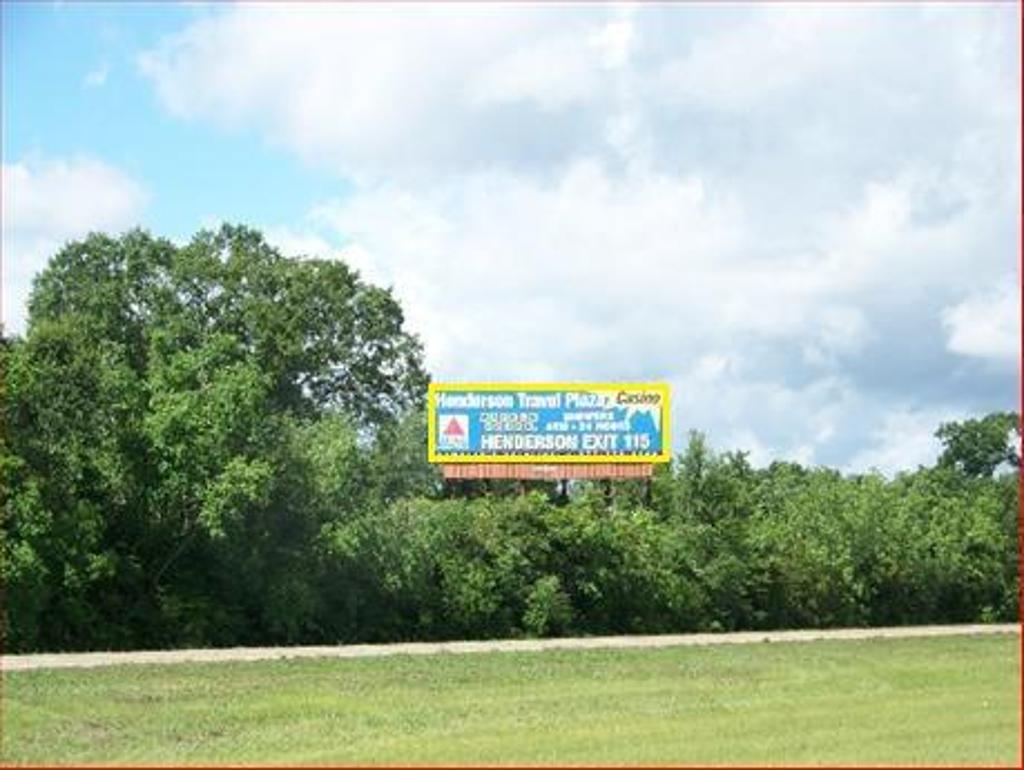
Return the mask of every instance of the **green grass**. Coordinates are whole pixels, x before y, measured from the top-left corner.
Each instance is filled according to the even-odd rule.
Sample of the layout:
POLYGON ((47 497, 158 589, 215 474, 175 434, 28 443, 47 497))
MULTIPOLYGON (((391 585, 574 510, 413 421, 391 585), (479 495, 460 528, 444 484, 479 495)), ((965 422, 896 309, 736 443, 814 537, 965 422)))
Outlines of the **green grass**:
POLYGON ((6 673, 3 686, 4 761, 8 763, 658 763, 780 763, 1019 764, 1019 638, 1014 635, 601 651, 565 651, 327 660, 124 666, 94 669, 6 673))

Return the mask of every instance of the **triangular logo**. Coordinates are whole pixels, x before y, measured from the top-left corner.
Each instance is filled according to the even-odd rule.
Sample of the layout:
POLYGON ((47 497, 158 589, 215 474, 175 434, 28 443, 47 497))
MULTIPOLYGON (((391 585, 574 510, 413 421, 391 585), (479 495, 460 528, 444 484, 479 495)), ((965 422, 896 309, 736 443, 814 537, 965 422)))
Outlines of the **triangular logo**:
POLYGON ((453 417, 449 422, 443 433, 447 436, 464 436, 464 431, 457 419, 453 417))

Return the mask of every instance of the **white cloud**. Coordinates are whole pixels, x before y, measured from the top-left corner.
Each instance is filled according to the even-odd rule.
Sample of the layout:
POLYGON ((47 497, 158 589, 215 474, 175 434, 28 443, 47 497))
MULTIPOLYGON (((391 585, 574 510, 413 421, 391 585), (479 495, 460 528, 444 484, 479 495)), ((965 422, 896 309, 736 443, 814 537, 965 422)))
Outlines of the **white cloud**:
MULTIPOLYGON (((966 9, 783 5, 732 9, 604 7, 434 4, 396 9, 385 5, 250 5, 206 16, 140 57, 140 67, 173 113, 230 125, 257 125, 263 134, 314 162, 330 162, 344 174, 400 174, 543 159, 545 166, 568 159, 584 145, 600 143, 609 116, 627 112, 650 130, 666 159, 699 151, 713 165, 759 155, 752 172, 779 153, 831 164, 839 151, 858 164, 880 159, 873 151, 906 144, 910 127, 923 128, 914 138, 928 148, 950 131, 1017 119, 1016 100, 1006 98, 1018 85, 1014 9, 985 6, 966 9)), ((823 169, 789 166, 798 178, 823 169)))
MULTIPOLYGON (((500 172, 463 176, 428 190, 387 185, 360 188, 345 199, 320 206, 310 217, 328 242, 346 238, 359 266, 370 265, 376 282, 394 285, 412 327, 424 335, 428 366, 438 379, 645 379, 670 381, 676 394, 674 433, 680 446, 688 429, 706 430, 718 446, 748 450, 758 465, 779 458, 821 463, 843 454, 838 448, 876 439, 872 431, 890 419, 886 395, 858 392, 845 361, 862 361, 877 340, 893 341, 887 319, 904 311, 901 297, 883 294, 893 274, 906 274, 928 258, 945 260, 970 225, 915 223, 902 212, 912 194, 868 185, 859 204, 821 230, 817 246, 822 255, 766 256, 756 248, 756 235, 746 231, 745 210, 730 194, 697 178, 679 178, 638 170, 616 177, 600 161, 580 160, 552 181, 500 172), (795 362, 778 362, 787 348, 798 354, 795 362)), ((885 466, 903 446, 914 462, 925 456, 920 445, 907 440, 885 454, 865 453, 860 460, 885 466)), ((914 275, 925 294, 943 282, 941 273, 914 275)), ((970 259, 963 255, 957 269, 969 270, 970 259)))
POLYGON ((736 216, 727 200, 711 200, 699 179, 680 180, 646 176, 615 181, 600 164, 581 160, 551 186, 500 172, 478 176, 427 191, 372 188, 318 210, 317 220, 358 245, 402 298, 414 328, 425 330, 429 364, 440 376, 510 376, 539 357, 562 359, 565 376, 580 376, 603 360, 607 362, 630 338, 662 339, 706 313, 702 325, 711 330, 716 320, 713 296, 726 286, 732 271, 715 267, 736 246, 736 216), (656 278, 678 272, 678 280, 660 283, 656 278), (678 302, 688 307, 672 312, 678 302))
POLYGON ((335 245, 322 235, 311 231, 279 226, 270 226, 262 229, 267 241, 284 255, 293 258, 306 258, 335 259, 358 271, 361 278, 370 283, 381 286, 389 286, 392 282, 366 250, 358 244, 339 246, 335 245))
POLYGON ((712 187, 699 177, 679 178, 641 170, 615 176, 604 163, 580 159, 552 181, 502 172, 461 176, 428 189, 384 185, 359 188, 347 198, 320 206, 311 219, 360 250, 360 259, 382 283, 394 283, 416 327, 425 331, 430 366, 440 375, 511 373, 534 357, 556 358, 576 377, 608 364, 614 354, 644 340, 644 365, 656 373, 672 355, 702 353, 712 344, 763 342, 794 345, 811 364, 827 368, 862 352, 885 331, 875 326, 886 314, 903 312, 902 297, 884 294, 895 274, 913 278, 916 293, 942 290, 948 275, 970 271, 977 260, 961 248, 975 225, 970 219, 935 224, 910 221, 908 190, 868 184, 861 204, 832 221, 817 234, 813 253, 766 255, 758 249, 758 232, 749 232, 745 207, 723 186, 712 187), (554 336, 568 340, 558 353, 546 343, 554 336), (917 272, 928 263, 944 269, 917 272), (456 345, 451 326, 464 338, 456 345))
POLYGON ((948 347, 952 352, 963 355, 1000 360, 1018 361, 1021 350, 1021 301, 1020 288, 1014 277, 1008 276, 1004 282, 997 288, 972 294, 961 302, 944 310, 942 316, 949 335, 948 347))
POLYGON ((556 109, 584 101, 597 86, 600 73, 597 67, 598 60, 579 39, 572 35, 543 40, 513 52, 484 67, 483 71, 469 80, 469 91, 472 102, 483 105, 534 101, 544 109, 556 109))
POLYGON ((677 100, 694 100, 717 108, 743 110, 776 99, 788 92, 796 91, 823 72, 834 73, 845 65, 843 58, 851 37, 860 38, 867 14, 856 9, 777 5, 770 8, 758 8, 740 24, 718 29, 696 40, 686 55, 670 58, 658 74, 660 87, 677 100))
POLYGON ((847 470, 857 472, 874 469, 888 475, 904 470, 913 470, 920 465, 932 465, 941 451, 941 444, 934 434, 941 423, 962 419, 967 416, 959 411, 947 409, 914 410, 910 409, 897 409, 885 414, 881 423, 873 432, 873 444, 857 453, 848 464, 847 470))
MULTIPOLYGON (((751 247, 757 239, 743 229, 744 211, 729 196, 695 178, 683 179, 640 173, 614 178, 601 163, 581 160, 553 182, 497 172, 464 177, 428 190, 379 186, 361 188, 346 199, 319 207, 309 218, 321 229, 324 246, 342 236, 351 241, 344 256, 377 282, 394 286, 413 328, 425 337, 428 367, 438 379, 667 379, 677 393, 674 432, 679 447, 689 429, 706 430, 718 445, 751 452, 756 465, 782 458, 817 464, 837 454, 833 447, 855 439, 869 429, 870 401, 842 374, 844 358, 858 355, 882 333, 859 305, 861 285, 849 291, 833 258, 767 257, 751 247), (786 384, 772 359, 779 344, 803 351, 810 379, 804 384, 786 384)), ((838 249, 874 204, 870 193, 822 246, 827 255, 838 249)), ((886 234, 894 254, 921 235, 910 226, 901 236, 886 234)))
POLYGON ((30 160, 3 165, 2 181, 4 329, 11 333, 22 333, 25 328, 26 305, 33 277, 66 241, 81 237, 94 230, 116 231, 136 225, 148 197, 140 184, 120 170, 96 159, 82 157, 71 159, 30 160))
POLYGON ((282 226, 271 226, 263 228, 262 232, 268 242, 286 256, 295 258, 308 257, 326 258, 337 251, 324 237, 309 231, 300 231, 290 227, 282 226))
POLYGON ((896 463, 901 451, 909 465, 930 453, 924 423, 937 415, 1008 406, 1016 401, 1008 352, 1018 338, 1006 324, 1019 305, 1002 298, 987 316, 978 310, 986 291, 1015 267, 1018 242, 1020 93, 1017 9, 998 6, 761 6, 419 6, 237 6, 206 16, 142 56, 139 64, 170 112, 259 134, 313 164, 332 168, 352 183, 347 197, 318 204, 307 219, 273 235, 293 252, 312 249, 353 262, 370 280, 393 286, 425 341, 429 366, 438 378, 659 378, 676 384, 679 433, 692 426, 746 445, 759 457, 782 456, 816 462, 896 463), (877 432, 891 429, 900 438, 882 446, 877 432), (992 359, 984 363, 949 355, 949 351, 992 359))
POLYGON ((508 6, 435 5, 396 8, 381 5, 299 6, 248 5, 202 19, 139 58, 140 70, 151 79, 165 105, 178 116, 210 119, 229 126, 258 121, 271 139, 318 163, 324 159, 347 174, 410 171, 473 154, 477 135, 489 133, 492 147, 504 141, 499 134, 510 130, 502 105, 527 100, 545 109, 564 107, 583 99, 599 83, 604 61, 623 55, 622 33, 612 34, 609 42, 590 44, 590 37, 605 28, 600 19, 596 23, 577 13, 561 13, 557 33, 553 34, 548 10, 508 6))
POLYGON ((608 21, 601 29, 591 35, 589 42, 601 51, 603 63, 606 69, 615 69, 625 65, 636 45, 636 29, 631 19, 633 9, 628 6, 619 9, 619 17, 608 21))

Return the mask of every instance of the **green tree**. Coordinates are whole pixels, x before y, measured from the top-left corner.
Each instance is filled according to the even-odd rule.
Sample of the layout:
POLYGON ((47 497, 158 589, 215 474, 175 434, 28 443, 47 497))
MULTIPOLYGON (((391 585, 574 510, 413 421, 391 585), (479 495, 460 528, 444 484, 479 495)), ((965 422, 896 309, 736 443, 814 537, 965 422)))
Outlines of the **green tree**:
POLYGON ((117 240, 97 233, 63 248, 36 280, 29 305, 29 333, 41 322, 74 314, 96 338, 123 343, 135 371, 146 371, 150 354, 195 349, 217 334, 233 337, 247 357, 270 380, 273 405, 313 416, 328 408, 341 408, 362 423, 381 425, 422 402, 427 381, 418 340, 403 329, 404 313, 389 291, 362 282, 357 274, 340 261, 323 259, 287 259, 266 243, 259 231, 226 224, 216 231, 202 231, 183 248, 136 230, 117 240))
POLYGON ((939 459, 939 465, 955 468, 970 476, 991 476, 1004 463, 1016 468, 1020 468, 1020 418, 1017 414, 1005 412, 990 413, 982 418, 941 424, 935 435, 943 442, 944 450, 939 459))
POLYGON ((143 501, 148 487, 148 466, 141 421, 146 388, 128 362, 125 346, 116 340, 96 339, 77 314, 37 323, 27 340, 15 344, 9 354, 6 378, 5 422, 10 456, 5 477, 4 545, 6 576, 8 623, 14 642, 64 648, 80 640, 114 646, 126 643, 123 634, 126 622, 144 627, 145 606, 136 601, 141 568, 138 549, 144 545, 143 501), (111 624, 102 622, 107 614, 121 619, 111 624))
POLYGON ((4 480, 4 566, 8 643, 16 649, 309 639, 321 631, 319 582, 323 570, 314 545, 327 522, 348 517, 379 489, 365 461, 377 446, 399 446, 406 415, 420 411, 426 386, 419 341, 404 329, 403 314, 389 291, 366 284, 341 261, 285 258, 249 228, 226 226, 179 246, 137 230, 118 238, 97 234, 64 247, 36 280, 29 305, 28 334, 5 349, 4 439, 0 459, 4 480))
POLYGON ((225 226, 180 247, 137 230, 117 238, 97 234, 62 248, 35 283, 26 338, 0 341, 0 490, 5 641, 8 650, 65 649, 635 632, 1013 619, 1019 609, 1018 478, 999 467, 1019 465, 1017 416, 1001 413, 939 427, 945 450, 937 465, 888 479, 780 462, 755 470, 742 452, 716 453, 698 433, 674 462, 656 471, 649 505, 644 484, 621 485, 608 506, 600 485, 582 484, 570 500, 553 501, 551 484, 467 484, 468 495, 443 495, 438 473, 425 461, 425 385, 420 348, 389 291, 365 284, 344 263, 285 259, 251 229, 225 226))

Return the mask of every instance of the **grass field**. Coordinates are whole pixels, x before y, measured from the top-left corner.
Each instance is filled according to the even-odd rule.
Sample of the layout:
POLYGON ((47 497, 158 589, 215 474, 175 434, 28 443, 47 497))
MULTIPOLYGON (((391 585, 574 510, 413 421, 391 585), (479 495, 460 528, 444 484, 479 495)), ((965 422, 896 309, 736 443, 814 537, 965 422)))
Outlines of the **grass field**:
POLYGON ((652 649, 389 657, 368 659, 120 666, 99 669, 27 671, 5 674, 3 685, 4 762, 53 763, 776 763, 1020 764, 1019 636, 846 641, 652 649))

